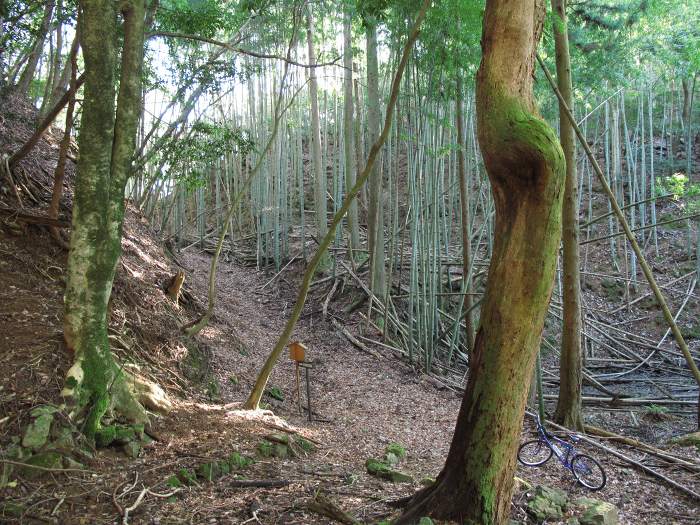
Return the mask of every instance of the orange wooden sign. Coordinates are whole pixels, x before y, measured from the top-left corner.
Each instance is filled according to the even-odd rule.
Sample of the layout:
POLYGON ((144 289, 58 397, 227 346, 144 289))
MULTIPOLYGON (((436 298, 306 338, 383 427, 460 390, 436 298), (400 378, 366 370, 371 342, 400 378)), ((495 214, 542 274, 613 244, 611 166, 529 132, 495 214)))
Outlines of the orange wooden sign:
POLYGON ((289 344, 290 358, 294 361, 298 362, 302 362, 305 360, 305 356, 306 346, 300 342, 294 341, 289 344))

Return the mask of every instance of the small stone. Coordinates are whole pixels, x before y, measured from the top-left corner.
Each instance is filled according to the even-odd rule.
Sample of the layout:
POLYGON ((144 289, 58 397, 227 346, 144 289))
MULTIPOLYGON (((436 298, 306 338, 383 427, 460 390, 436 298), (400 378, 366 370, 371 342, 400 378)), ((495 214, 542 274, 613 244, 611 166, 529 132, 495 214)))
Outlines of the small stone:
POLYGON ((385 449, 385 454, 394 454, 398 459, 402 458, 406 456, 406 452, 405 448, 401 445, 396 443, 390 443, 385 449))
POLYGON ((390 468, 390 466, 383 462, 375 459, 369 458, 366 462, 366 470, 372 475, 396 483, 411 483, 414 481, 412 476, 403 472, 390 468))
POLYGON ((31 468, 31 466, 41 467, 47 469, 58 469, 62 468, 62 455, 56 452, 45 452, 33 455, 25 461, 26 466, 21 467, 19 471, 20 475, 28 479, 36 479, 47 474, 46 470, 35 468, 31 468))
POLYGON ((43 446, 47 441, 51 425, 53 418, 53 414, 42 414, 37 417, 27 428, 23 437, 22 444, 23 447, 36 450, 43 446))
POLYGON ((84 469, 85 467, 83 464, 69 457, 64 457, 63 459, 63 463, 65 468, 74 469, 84 469))
POLYGON ((129 441, 122 446, 122 449, 128 457, 135 458, 139 457, 142 447, 137 441, 129 441))
POLYGON ((539 522, 549 519, 561 519, 567 507, 568 497, 563 491, 546 486, 538 485, 535 489, 533 495, 527 503, 527 511, 539 522))
POLYGON ((610 503, 589 498, 581 498, 575 503, 583 508, 583 513, 580 518, 580 525, 617 525, 619 522, 618 509, 610 503))
POLYGON ((387 452, 385 455, 385 462, 389 465, 393 465, 391 466, 398 464, 399 460, 399 457, 395 455, 395 454, 391 452, 387 452))
POLYGON ((112 425, 104 427, 97 430, 95 434, 95 443, 98 448, 108 447, 115 439, 117 431, 116 427, 112 425))

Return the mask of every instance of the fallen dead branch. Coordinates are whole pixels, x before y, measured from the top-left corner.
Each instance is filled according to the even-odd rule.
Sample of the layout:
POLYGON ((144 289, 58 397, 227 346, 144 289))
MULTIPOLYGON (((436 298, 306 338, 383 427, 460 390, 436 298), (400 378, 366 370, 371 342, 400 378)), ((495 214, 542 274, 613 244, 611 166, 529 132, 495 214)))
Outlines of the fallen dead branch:
POLYGON ((320 493, 317 493, 312 501, 307 506, 308 510, 347 525, 360 525, 360 522, 352 516, 344 511, 332 501, 320 493))

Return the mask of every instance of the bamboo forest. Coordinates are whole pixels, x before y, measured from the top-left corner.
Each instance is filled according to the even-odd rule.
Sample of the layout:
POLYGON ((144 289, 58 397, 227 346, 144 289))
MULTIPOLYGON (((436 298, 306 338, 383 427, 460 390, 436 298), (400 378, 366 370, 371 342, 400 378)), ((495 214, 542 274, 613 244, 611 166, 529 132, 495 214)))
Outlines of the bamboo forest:
POLYGON ((700 0, 0 0, 0 524, 469 525, 659 525, 700 523, 700 106, 700 0))

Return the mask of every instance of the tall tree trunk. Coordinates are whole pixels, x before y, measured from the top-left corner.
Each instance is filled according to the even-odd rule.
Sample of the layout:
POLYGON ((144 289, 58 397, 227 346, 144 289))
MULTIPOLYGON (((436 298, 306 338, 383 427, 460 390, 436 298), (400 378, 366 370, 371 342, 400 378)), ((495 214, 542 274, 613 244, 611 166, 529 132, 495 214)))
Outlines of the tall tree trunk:
MULTIPOLYGON (((581 339, 580 271, 578 233, 578 221, 579 215, 577 189, 576 150, 574 131, 563 109, 560 106, 560 139, 566 163, 566 175, 562 218, 563 226, 562 238, 563 248, 563 310, 562 341, 560 363, 560 386, 555 418, 557 422, 573 430, 583 431, 583 423, 581 413, 581 372, 582 368, 581 339)), ((573 101, 566 10, 566 0, 552 0, 552 9, 555 13, 554 30, 557 76, 558 86, 569 108, 573 108, 573 101)))
POLYGON ((5 87, 7 82, 6 75, 7 66, 5 57, 6 39, 6 34, 4 26, 4 22, 7 10, 7 0, 0 0, 0 95, 5 87))
MULTIPOLYGON (((382 164, 381 160, 374 165, 369 181, 368 210, 368 248, 370 259, 370 288, 375 296, 384 299, 386 291, 384 256, 384 232, 382 182, 382 164)), ((376 142, 380 129, 380 117, 379 94, 376 20, 370 16, 365 19, 366 29, 367 73, 367 114, 368 140, 370 144, 376 142)))
POLYGON ((102 416, 113 409, 132 420, 145 422, 146 414, 141 405, 133 398, 123 371, 117 366, 110 351, 107 333, 108 304, 117 263, 121 252, 121 239, 124 210, 124 192, 134 148, 140 105, 144 28, 144 0, 131 0, 121 3, 124 34, 116 118, 114 108, 115 76, 117 53, 117 19, 116 4, 110 0, 82 0, 81 36, 86 75, 84 103, 79 141, 80 151, 73 209, 72 231, 65 298, 66 307, 64 333, 67 345, 74 353, 74 363, 68 372, 63 394, 73 403, 73 417, 86 418, 85 433, 91 439, 99 429, 102 416))
MULTIPOLYGON (((352 32, 351 28, 352 18, 351 13, 346 10, 344 14, 343 30, 344 34, 344 49, 343 53, 344 77, 344 112, 343 129, 346 194, 350 192, 355 183, 356 177, 355 147, 354 140, 354 125, 352 51, 352 32)), ((355 251, 360 249, 358 206, 357 201, 353 199, 348 212, 348 225, 350 236, 349 245, 352 259, 355 259, 356 255, 355 251)))
POLYGON ((683 98, 683 104, 682 115, 683 123, 686 127, 690 125, 691 99, 692 95, 691 96, 690 80, 686 78, 682 80, 683 98))
POLYGON ((509 519, 516 454, 526 399, 552 288, 561 229, 561 207, 565 169, 562 151, 554 131, 537 115, 532 93, 534 57, 544 18, 544 4, 536 0, 487 0, 484 16, 482 42, 483 57, 476 81, 476 101, 479 144, 492 186, 496 212, 494 242, 487 287, 468 380, 450 450, 444 466, 435 483, 417 494, 398 523, 410 523, 427 514, 439 519, 452 519, 469 524, 504 524, 509 519))
MULTIPOLYGON (((58 161, 54 174, 54 182, 51 201, 48 212, 48 216, 53 219, 58 219, 60 201, 63 194, 63 184, 65 176, 65 170, 73 123, 75 103, 77 87, 77 55, 79 47, 79 36, 76 34, 70 50, 69 58, 65 66, 71 68, 70 79, 70 90, 71 96, 66 111, 65 126, 64 135, 60 144, 58 161)), ((58 228, 52 227, 50 231, 55 240, 63 247, 65 243, 58 228)), ((80 13, 76 25, 77 27, 80 23, 80 13)), ((77 29, 77 34, 81 30, 77 29)))
MULTIPOLYGON (((312 67, 309 70, 309 84, 311 111, 311 131, 312 161, 314 176, 314 202, 316 227, 319 241, 325 236, 328 230, 327 221, 327 200, 326 196, 327 178, 326 171, 322 162, 319 108, 318 106, 318 86, 316 74, 316 68, 312 67)), ((309 59, 311 66, 316 63, 313 41, 313 21, 310 5, 307 5, 307 40, 309 59)), ((327 268, 329 263, 328 256, 324 255, 320 264, 320 270, 327 268)))
POLYGON ((474 347, 475 336, 472 307, 471 282, 469 275, 469 269, 471 265, 471 246, 469 200, 468 176, 465 165, 465 145, 463 114, 463 83, 460 77, 457 83, 456 117, 457 123, 457 136, 458 148, 457 152, 460 189, 461 215, 461 235, 463 254, 462 277, 464 284, 463 288, 465 295, 464 301, 467 348, 471 352, 474 347))
POLYGON ((26 95, 29 90, 30 84, 34 77, 39 60, 43 51, 45 41, 55 6, 55 1, 49 1, 45 4, 43 17, 33 46, 26 65, 21 75, 16 87, 16 92, 26 95))

